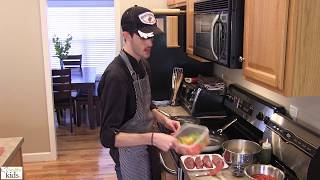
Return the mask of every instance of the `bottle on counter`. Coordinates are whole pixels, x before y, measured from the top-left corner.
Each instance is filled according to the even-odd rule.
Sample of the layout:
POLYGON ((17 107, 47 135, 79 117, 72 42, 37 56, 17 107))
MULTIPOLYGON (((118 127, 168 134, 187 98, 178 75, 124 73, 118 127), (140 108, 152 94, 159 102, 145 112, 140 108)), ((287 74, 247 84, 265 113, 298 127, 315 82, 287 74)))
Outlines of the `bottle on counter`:
POLYGON ((263 164, 270 164, 271 160, 272 150, 271 143, 268 142, 268 139, 266 139, 266 141, 262 143, 262 149, 261 153, 260 162, 263 164))

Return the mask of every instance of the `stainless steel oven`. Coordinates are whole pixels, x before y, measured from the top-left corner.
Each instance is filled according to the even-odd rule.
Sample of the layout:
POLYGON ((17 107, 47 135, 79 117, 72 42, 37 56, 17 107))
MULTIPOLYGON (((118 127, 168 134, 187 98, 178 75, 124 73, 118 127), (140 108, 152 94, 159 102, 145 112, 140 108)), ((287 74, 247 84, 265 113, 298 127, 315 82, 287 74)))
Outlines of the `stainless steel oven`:
POLYGON ((241 60, 240 58, 242 54, 243 32, 243 16, 244 0, 195 0, 194 9, 194 54, 230 68, 241 68, 242 66, 241 60))

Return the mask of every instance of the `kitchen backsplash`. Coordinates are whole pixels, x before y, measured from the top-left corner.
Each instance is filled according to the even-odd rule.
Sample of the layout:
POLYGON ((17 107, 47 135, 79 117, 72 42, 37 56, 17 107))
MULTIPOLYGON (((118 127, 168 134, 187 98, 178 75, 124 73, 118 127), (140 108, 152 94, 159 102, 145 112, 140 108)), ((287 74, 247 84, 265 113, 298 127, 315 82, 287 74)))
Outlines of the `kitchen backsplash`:
POLYGON ((172 83, 171 82, 172 72, 174 67, 179 67, 183 68, 184 77, 194 77, 200 74, 204 76, 212 76, 212 70, 213 63, 211 62, 203 63, 192 59, 187 56, 182 48, 166 48, 166 35, 161 33, 154 41, 154 46, 152 49, 151 57, 148 60, 150 64, 151 70, 151 82, 152 96, 153 100, 166 100, 170 99, 171 95, 171 87, 172 83))
POLYGON ((229 69, 219 65, 214 64, 213 69, 214 74, 224 79, 228 84, 232 83, 236 83, 256 93, 282 105, 289 111, 290 104, 298 108, 298 113, 296 121, 303 126, 320 135, 320 116, 319 112, 320 108, 320 96, 316 96, 312 97, 311 96, 305 97, 287 97, 276 93, 257 85, 250 82, 244 79, 241 69, 229 69))

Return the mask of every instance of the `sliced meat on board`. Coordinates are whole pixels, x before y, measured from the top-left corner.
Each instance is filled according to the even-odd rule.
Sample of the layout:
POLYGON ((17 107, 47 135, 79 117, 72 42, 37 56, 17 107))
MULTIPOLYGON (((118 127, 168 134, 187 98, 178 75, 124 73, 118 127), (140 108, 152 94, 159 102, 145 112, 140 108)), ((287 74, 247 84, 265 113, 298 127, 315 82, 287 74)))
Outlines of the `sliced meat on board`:
POLYGON ((187 157, 184 161, 184 163, 186 167, 186 168, 191 169, 195 168, 196 165, 194 159, 191 157, 187 157))
POLYGON ((198 169, 202 169, 204 165, 204 164, 200 156, 197 156, 195 159, 196 168, 198 169))
POLYGON ((213 168, 212 162, 209 155, 205 155, 202 159, 203 163, 206 168, 213 168))

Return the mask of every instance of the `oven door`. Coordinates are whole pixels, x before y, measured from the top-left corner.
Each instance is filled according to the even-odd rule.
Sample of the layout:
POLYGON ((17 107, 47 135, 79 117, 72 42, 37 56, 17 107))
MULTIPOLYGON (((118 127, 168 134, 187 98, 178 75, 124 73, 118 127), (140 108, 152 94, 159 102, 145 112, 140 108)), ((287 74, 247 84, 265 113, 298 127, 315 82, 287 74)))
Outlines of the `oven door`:
POLYGON ((159 155, 160 155, 160 163, 162 168, 161 171, 161 180, 183 180, 183 171, 181 167, 180 169, 178 157, 175 157, 175 155, 171 150, 166 152, 161 151, 159 155))
POLYGON ((194 15, 194 32, 194 54, 201 57, 214 61, 218 61, 219 57, 218 56, 218 50, 220 49, 219 38, 219 34, 221 30, 221 26, 219 22, 219 18, 220 14, 219 12, 201 13, 196 12, 194 15))

